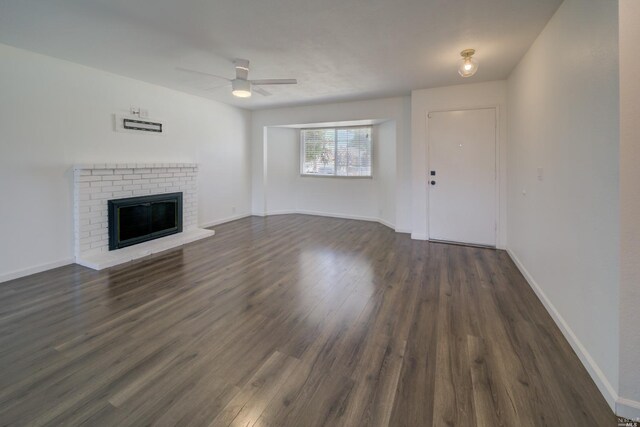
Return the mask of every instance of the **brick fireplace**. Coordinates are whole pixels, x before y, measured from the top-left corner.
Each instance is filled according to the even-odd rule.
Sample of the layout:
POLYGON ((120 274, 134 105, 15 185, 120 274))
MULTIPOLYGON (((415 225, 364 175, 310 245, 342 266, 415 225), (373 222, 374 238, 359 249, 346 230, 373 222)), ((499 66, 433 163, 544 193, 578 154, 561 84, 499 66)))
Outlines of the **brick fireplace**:
POLYGON ((197 229, 197 181, 198 165, 191 163, 155 163, 151 164, 86 164, 74 166, 74 209, 75 255, 77 263, 93 268, 99 269, 118 264, 195 240, 213 235, 213 230, 197 229), (183 232, 126 248, 109 251, 108 214, 108 200, 178 192, 183 193, 182 214, 183 232))

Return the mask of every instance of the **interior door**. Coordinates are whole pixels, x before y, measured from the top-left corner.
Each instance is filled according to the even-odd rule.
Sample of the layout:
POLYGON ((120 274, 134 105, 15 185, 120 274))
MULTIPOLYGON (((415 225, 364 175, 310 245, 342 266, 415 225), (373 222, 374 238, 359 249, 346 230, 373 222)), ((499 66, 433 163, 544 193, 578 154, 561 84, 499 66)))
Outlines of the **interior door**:
POLYGON ((429 193, 429 239, 490 246, 496 246, 496 108, 478 109, 428 113, 428 141, 429 163, 428 181, 429 193))

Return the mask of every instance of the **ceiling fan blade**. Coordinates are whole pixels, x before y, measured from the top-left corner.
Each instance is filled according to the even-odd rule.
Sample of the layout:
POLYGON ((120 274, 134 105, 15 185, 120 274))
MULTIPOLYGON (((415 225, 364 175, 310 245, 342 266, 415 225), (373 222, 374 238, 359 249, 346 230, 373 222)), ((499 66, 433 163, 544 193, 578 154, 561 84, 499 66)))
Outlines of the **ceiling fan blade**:
POLYGON ((235 59, 234 60, 234 64, 236 72, 236 79, 246 80, 248 79, 249 65, 249 60, 237 58, 235 59))
POLYGON ((261 80, 250 80, 251 84, 254 85, 271 85, 292 84, 297 84, 297 80, 295 79, 263 79, 261 80))
POLYGON ((260 94, 264 96, 271 96, 272 94, 266 90, 262 88, 256 87, 252 87, 252 91, 253 91, 260 94))
POLYGON ((222 79, 229 81, 231 81, 232 80, 222 76, 221 76, 205 72, 194 70, 184 68, 180 67, 176 67, 176 71, 177 70, 184 72, 195 74, 222 79))
POLYGON ((221 88, 229 87, 230 86, 227 82, 227 84, 219 85, 205 88, 204 90, 207 91, 213 91, 217 90, 221 88))

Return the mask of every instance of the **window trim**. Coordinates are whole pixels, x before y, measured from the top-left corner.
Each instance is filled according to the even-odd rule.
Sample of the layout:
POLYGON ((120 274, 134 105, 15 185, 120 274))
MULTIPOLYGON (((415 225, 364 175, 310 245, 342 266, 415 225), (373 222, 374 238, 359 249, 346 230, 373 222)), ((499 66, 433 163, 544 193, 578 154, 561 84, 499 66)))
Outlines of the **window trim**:
MULTIPOLYGON (((375 125, 355 125, 353 126, 325 126, 321 127, 299 128, 299 176, 303 178, 310 178, 353 179, 374 179, 374 141, 375 125), (303 131, 334 129, 336 133, 340 129, 362 129, 367 128, 371 130, 370 134, 371 146, 371 166, 370 164, 371 174, 366 176, 360 175, 354 175, 350 176, 346 175, 340 175, 332 174, 334 175, 322 174, 307 174, 303 172, 305 150, 304 146, 303 131)), ((334 147, 337 152, 337 140, 334 147)))

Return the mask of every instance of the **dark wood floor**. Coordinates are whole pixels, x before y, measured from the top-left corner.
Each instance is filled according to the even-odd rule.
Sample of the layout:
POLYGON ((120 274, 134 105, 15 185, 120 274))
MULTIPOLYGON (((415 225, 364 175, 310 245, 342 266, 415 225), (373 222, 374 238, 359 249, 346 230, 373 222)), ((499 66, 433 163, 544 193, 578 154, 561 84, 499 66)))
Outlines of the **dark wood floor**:
POLYGON ((68 266, 0 285, 0 425, 87 425, 318 426, 615 426, 615 418, 580 362, 505 252, 416 241, 376 223, 296 215, 248 218, 216 227, 216 236, 100 273, 78 266, 68 266))

